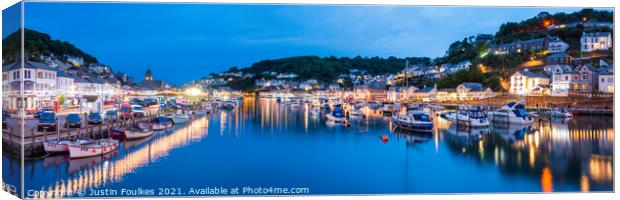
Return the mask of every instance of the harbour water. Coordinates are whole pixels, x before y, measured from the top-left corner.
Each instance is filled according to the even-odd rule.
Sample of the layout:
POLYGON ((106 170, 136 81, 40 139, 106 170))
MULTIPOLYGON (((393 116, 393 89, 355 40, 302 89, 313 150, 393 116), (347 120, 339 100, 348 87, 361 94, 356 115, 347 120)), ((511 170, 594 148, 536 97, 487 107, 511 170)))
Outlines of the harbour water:
MULTIPOLYGON (((543 192, 613 191, 613 149, 614 133, 612 117, 594 117, 578 116, 568 120, 546 119, 538 121, 531 127, 493 127, 489 129, 469 130, 459 127, 450 126, 450 122, 434 117, 435 129, 432 134, 406 133, 394 132, 387 120, 377 111, 365 109, 368 118, 351 119, 351 127, 326 124, 325 120, 311 113, 308 104, 295 108, 267 99, 244 98, 240 106, 231 111, 221 110, 187 124, 139 141, 123 142, 118 151, 107 156, 73 160, 65 156, 49 156, 42 159, 26 160, 24 168, 25 195, 31 197, 152 195, 168 195, 195 196, 204 194, 191 193, 190 189, 247 187, 256 188, 295 188, 307 194, 375 194, 420 193, 543 192)), ((3 154, 3 172, 9 181, 18 181, 20 160, 3 154)))

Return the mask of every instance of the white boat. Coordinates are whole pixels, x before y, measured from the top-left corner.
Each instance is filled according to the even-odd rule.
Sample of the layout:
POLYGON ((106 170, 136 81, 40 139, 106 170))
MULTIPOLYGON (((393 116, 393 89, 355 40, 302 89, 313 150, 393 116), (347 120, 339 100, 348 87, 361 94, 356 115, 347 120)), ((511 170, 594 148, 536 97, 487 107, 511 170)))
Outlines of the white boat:
POLYGON ((411 111, 405 114, 392 115, 392 121, 397 128, 410 131, 421 132, 432 132, 433 128, 433 123, 429 115, 419 110, 414 110, 416 111, 411 111))
POLYGON ((485 113, 480 110, 476 108, 468 108, 465 110, 460 110, 456 112, 447 112, 442 116, 452 123, 458 126, 462 125, 463 126, 476 128, 489 127, 490 123, 485 113))
POLYGON ((118 141, 110 139, 101 139, 89 144, 78 145, 78 144, 73 145, 69 145, 69 150, 70 158, 74 159, 75 158, 82 158, 96 156, 100 156, 117 150, 119 143, 118 141))
POLYGON ((94 140, 88 139, 78 139, 77 141, 73 142, 68 140, 64 140, 52 139, 53 140, 48 140, 44 141, 43 146, 44 144, 44 150, 48 153, 64 153, 69 151, 69 145, 77 144, 80 145, 92 143, 94 142, 94 140))
POLYGON ((151 129, 126 129, 128 130, 124 130, 125 139, 128 140, 133 140, 145 138, 150 136, 153 134, 153 130, 151 129))
POLYGON ((573 117, 573 114, 569 111, 567 109, 561 108, 563 109, 555 109, 550 111, 551 116, 553 117, 568 118, 573 117))
POLYGON ((188 123, 191 119, 189 115, 185 114, 176 114, 171 117, 174 124, 181 124, 188 123))
POLYGON ((511 102, 506 105, 495 111, 489 112, 489 117, 491 121, 504 124, 519 125, 531 125, 534 121, 534 117, 530 116, 528 111, 526 110, 524 105, 520 102, 511 102))
POLYGON ((156 117, 158 118, 154 118, 151 122, 152 122, 152 128, 154 131, 158 131, 165 130, 171 128, 174 124, 171 118, 165 117, 156 117))
POLYGON ((328 123, 341 123, 345 122, 346 119, 344 113, 342 109, 342 105, 340 104, 335 104, 332 112, 326 114, 326 118, 328 123))
POLYGON ((363 110, 362 111, 362 106, 360 105, 355 105, 351 107, 353 108, 349 111, 350 118, 351 117, 364 117, 363 110))

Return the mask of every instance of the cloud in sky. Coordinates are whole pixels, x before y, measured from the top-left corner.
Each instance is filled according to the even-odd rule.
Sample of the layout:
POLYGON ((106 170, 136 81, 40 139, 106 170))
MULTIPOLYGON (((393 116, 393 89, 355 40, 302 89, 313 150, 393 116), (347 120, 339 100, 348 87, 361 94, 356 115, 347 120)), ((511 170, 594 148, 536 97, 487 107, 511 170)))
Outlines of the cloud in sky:
POLYGON ((54 3, 26 2, 26 27, 50 34, 53 38, 69 41, 115 69, 126 72, 140 80, 147 68, 153 69, 156 77, 178 83, 194 80, 214 72, 218 72, 233 66, 248 66, 259 60, 301 55, 336 56, 424 56, 435 57, 443 55, 450 43, 478 33, 495 33, 501 24, 510 21, 520 21, 534 16, 541 11, 556 12, 562 11, 569 12, 580 10, 576 8, 524 8, 380 6, 258 5, 167 4, 84 3, 54 3), (169 69, 176 69, 170 74, 169 69))

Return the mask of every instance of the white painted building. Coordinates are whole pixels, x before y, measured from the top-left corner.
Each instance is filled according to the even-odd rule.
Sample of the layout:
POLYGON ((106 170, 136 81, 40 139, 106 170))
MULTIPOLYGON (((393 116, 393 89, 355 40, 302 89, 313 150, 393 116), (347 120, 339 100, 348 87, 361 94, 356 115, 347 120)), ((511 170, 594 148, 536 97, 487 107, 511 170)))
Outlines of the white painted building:
POLYGON ((599 32, 589 33, 583 32, 581 38, 581 51, 584 52, 590 52, 600 50, 607 50, 611 48, 612 46, 612 40, 611 33, 607 32, 599 32))
POLYGON ((27 111, 32 111, 41 107, 51 107, 56 99, 56 79, 57 73, 56 69, 52 68, 45 64, 27 60, 23 63, 25 63, 23 70, 20 66, 21 61, 19 59, 14 63, 3 66, 3 105, 10 110, 15 110, 22 107, 27 111), (24 96, 21 96, 20 89, 23 83, 24 96))
POLYGON ((614 93, 614 80, 613 67, 611 68, 607 68, 603 70, 601 70, 601 72, 598 76, 598 91, 604 93, 614 93))
POLYGON ((569 48, 569 44, 568 44, 560 39, 561 38, 557 37, 549 43, 548 48, 549 53, 557 53, 564 52, 569 48))
POLYGON ((549 86, 550 82, 549 78, 542 74, 537 73, 533 73, 526 69, 524 70, 515 72, 511 75, 510 80, 510 86, 509 93, 512 94, 521 95, 525 96, 533 94, 533 90, 534 91, 542 86, 549 86))

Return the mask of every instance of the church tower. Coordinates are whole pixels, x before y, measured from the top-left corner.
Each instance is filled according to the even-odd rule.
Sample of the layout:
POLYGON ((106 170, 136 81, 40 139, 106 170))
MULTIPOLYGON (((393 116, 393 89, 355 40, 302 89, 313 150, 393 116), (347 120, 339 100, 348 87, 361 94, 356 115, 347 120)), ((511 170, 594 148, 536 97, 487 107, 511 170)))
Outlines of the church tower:
POLYGON ((147 69, 145 76, 145 80, 149 81, 152 80, 152 73, 150 69, 147 69))

